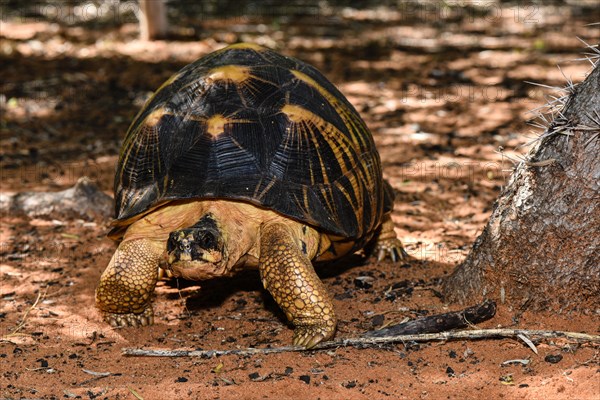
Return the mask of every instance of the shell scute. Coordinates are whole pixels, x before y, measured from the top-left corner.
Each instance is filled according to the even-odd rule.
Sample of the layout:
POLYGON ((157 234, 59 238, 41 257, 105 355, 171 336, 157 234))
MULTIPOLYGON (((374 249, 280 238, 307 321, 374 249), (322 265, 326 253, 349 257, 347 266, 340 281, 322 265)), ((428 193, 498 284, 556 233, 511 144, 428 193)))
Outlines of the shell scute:
POLYGON ((167 82, 149 99, 132 124, 124 141, 115 178, 116 221, 128 221, 167 201, 196 198, 224 198, 250 202, 312 225, 332 234, 354 239, 367 238, 378 226, 383 214, 391 205, 382 179, 380 160, 370 133, 355 109, 335 87, 313 67, 298 60, 252 45, 237 45, 212 53, 185 67, 167 82))

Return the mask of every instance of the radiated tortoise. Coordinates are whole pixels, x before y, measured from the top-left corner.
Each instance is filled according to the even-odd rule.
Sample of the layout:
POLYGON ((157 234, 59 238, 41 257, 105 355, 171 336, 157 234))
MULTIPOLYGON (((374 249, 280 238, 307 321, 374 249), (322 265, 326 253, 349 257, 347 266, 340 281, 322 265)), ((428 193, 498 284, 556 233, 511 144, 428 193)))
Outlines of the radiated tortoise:
POLYGON ((393 204, 392 188, 383 180, 380 159, 369 130, 349 101, 315 68, 301 61, 252 44, 237 44, 212 53, 188 65, 165 82, 148 101, 133 121, 122 146, 114 183, 116 216, 112 237, 121 242, 102 276, 96 292, 96 302, 105 320, 114 326, 139 326, 153 323, 151 299, 156 283, 159 262, 164 259, 173 276, 196 280, 229 275, 244 267, 258 267, 262 282, 294 326, 293 344, 309 347, 334 335, 337 320, 330 296, 315 272, 312 262, 336 259, 372 244, 380 258, 390 256, 395 262, 406 254, 395 234, 390 216, 393 204))

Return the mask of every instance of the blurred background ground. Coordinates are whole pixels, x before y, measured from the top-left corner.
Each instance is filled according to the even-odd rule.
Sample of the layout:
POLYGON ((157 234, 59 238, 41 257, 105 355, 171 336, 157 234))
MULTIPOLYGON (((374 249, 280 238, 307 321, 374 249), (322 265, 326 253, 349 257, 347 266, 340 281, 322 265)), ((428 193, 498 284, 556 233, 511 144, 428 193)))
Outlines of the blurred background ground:
MULTIPOLYGON (((184 65, 209 52, 240 41, 257 43, 314 64, 349 98, 371 128, 382 157, 384 173, 397 192, 393 220, 412 260, 401 266, 355 258, 319 269, 332 294, 341 320, 337 337, 348 337, 393 321, 459 308, 438 298, 435 285, 463 259, 489 216, 493 202, 510 175, 513 165, 539 131, 529 124, 537 119, 531 112, 561 92, 526 82, 562 87, 570 80, 580 82, 591 66, 584 58, 585 44, 598 44, 600 12, 595 1, 506 2, 502 1, 384 1, 198 2, 168 1, 169 39, 150 42, 140 41, 135 1, 1 1, 0 50, 1 79, 0 84, 0 173, 1 191, 54 191, 72 186, 79 177, 87 175, 111 196, 114 170, 121 141, 129 124, 153 90, 184 65), (359 275, 374 277, 372 287, 357 285, 359 275)), ((120 356, 121 347, 227 348, 286 345, 292 336, 275 304, 263 291, 256 273, 249 272, 233 278, 195 284, 164 281, 157 290, 155 326, 143 330, 127 329, 115 331, 103 324, 94 308, 93 291, 115 247, 105 236, 110 220, 36 219, 3 213, 0 228, 0 336, 19 331, 0 343, 0 398, 135 398, 132 390, 145 399, 172 398, 303 398, 311 399, 416 398, 600 399, 600 369, 597 348, 562 342, 539 344, 539 356, 515 340, 400 345, 371 350, 341 349, 328 352, 211 359, 133 359, 120 356), (509 359, 528 359, 528 364, 501 364, 509 359), (112 373, 107 377, 92 376, 83 370, 112 373)), ((500 306, 497 318, 482 326, 558 329, 599 333, 600 319, 596 316, 531 315, 500 306)))

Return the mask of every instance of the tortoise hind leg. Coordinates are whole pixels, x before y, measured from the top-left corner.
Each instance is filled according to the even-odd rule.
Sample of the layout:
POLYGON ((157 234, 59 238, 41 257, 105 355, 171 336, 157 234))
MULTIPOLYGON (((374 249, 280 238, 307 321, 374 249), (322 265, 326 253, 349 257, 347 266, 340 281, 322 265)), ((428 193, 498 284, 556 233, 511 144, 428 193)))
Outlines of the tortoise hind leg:
POLYGON ((323 284, 318 277, 307 255, 302 252, 285 226, 281 224, 271 224, 261 230, 261 238, 259 264, 259 269, 264 287, 269 291, 275 300, 295 327, 293 340, 293 344, 310 348, 322 341, 330 338, 334 335, 337 322, 332 303, 323 284))
POLYGON ((165 247, 157 242, 146 239, 135 240, 122 242, 115 252, 108 266, 101 276, 99 285, 96 291, 96 305, 101 310, 104 320, 114 327, 129 326, 144 326, 153 324, 153 312, 151 304, 151 296, 154 290, 158 277, 158 263, 165 247))
POLYGON ((375 240, 374 254, 377 256, 377 261, 381 261, 389 256, 394 263, 408 258, 408 255, 404 249, 400 240, 398 239, 394 230, 394 226, 390 213, 384 215, 382 224, 381 224, 379 233, 375 240))

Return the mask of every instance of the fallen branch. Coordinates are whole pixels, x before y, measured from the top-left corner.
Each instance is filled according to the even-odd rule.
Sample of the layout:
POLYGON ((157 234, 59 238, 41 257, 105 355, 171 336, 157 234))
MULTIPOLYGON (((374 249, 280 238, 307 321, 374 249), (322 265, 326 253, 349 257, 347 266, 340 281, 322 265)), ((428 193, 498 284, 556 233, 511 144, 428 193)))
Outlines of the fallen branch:
POLYGON ((487 300, 480 304, 470 307, 463 310, 428 316, 398 324, 389 326, 385 328, 367 332, 362 337, 388 337, 400 335, 434 333, 445 332, 470 327, 490 319, 495 315, 496 309, 496 303, 491 300, 487 300))
MULTIPOLYGON (((520 335, 531 338, 538 338, 542 339, 559 338, 573 340, 579 342, 600 343, 600 335, 595 335, 573 332, 542 330, 504 329, 482 329, 420 334, 413 334, 379 337, 371 337, 351 338, 319 343, 310 351, 352 346, 359 348, 374 347, 386 344, 405 342, 427 342, 431 341, 470 340, 505 338, 516 338, 520 335)), ((209 358, 217 356, 232 355, 245 356, 259 354, 270 354, 288 352, 297 352, 306 351, 304 347, 294 346, 285 346, 272 348, 255 348, 224 350, 193 350, 145 349, 123 348, 123 355, 132 356, 173 357, 194 357, 209 358)))

